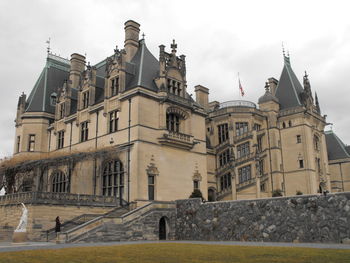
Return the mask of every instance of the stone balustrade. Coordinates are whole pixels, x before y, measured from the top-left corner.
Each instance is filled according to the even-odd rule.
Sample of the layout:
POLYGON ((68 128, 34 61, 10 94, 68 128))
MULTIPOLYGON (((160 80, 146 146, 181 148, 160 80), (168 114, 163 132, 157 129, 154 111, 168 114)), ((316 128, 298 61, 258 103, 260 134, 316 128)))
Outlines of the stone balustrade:
MULTIPOLYGON (((79 194, 65 193, 43 192, 21 192, 23 193, 7 194, 9 195, 0 196, 0 205, 6 205, 23 203, 26 204, 49 204, 80 205, 109 206, 114 207, 120 205, 120 198, 113 196, 103 196, 91 195, 79 194)), ((126 201, 122 200, 123 204, 126 201)))

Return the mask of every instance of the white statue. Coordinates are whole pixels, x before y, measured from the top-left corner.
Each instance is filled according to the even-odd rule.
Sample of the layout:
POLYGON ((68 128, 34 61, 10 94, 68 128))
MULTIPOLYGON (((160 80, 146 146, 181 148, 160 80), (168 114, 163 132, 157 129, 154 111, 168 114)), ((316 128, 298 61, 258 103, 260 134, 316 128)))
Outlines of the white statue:
POLYGON ((27 223, 28 217, 28 210, 23 203, 21 203, 23 207, 22 210, 22 215, 20 219, 20 221, 16 229, 15 228, 15 232, 26 232, 27 223))

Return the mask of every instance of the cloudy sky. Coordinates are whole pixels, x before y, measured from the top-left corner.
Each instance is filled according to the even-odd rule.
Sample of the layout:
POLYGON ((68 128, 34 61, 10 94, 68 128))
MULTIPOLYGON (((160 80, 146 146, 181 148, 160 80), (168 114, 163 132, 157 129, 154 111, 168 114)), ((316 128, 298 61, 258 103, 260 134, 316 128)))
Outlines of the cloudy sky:
POLYGON ((50 0, 0 0, 0 69, 1 83, 0 106, 0 157, 11 155, 13 150, 14 130, 14 121, 18 96, 23 92, 29 94, 45 63, 46 53, 46 41, 50 36, 52 52, 67 58, 74 52, 83 54, 87 52, 87 60, 95 64, 112 54, 115 44, 122 48, 124 39, 124 22, 131 19, 141 23, 141 32, 145 32, 147 47, 158 58, 158 45, 166 44, 168 52, 171 41, 175 39, 178 45, 178 54, 185 54, 187 61, 187 76, 189 92, 193 94, 193 87, 198 84, 204 85, 210 89, 210 100, 226 101, 239 98, 237 72, 240 72, 241 81, 246 93, 245 99, 255 102, 264 92, 264 82, 270 77, 279 78, 283 64, 281 45, 282 41, 290 52, 292 67, 301 81, 304 70, 308 71, 312 89, 318 93, 322 114, 327 114, 327 121, 333 123, 333 129, 344 142, 350 144, 349 88, 350 84, 350 21, 346 1, 274 1, 270 0, 258 1, 233 1, 179 0, 175 1, 159 0, 118 0, 102 1, 84 0, 80 1, 50 0))

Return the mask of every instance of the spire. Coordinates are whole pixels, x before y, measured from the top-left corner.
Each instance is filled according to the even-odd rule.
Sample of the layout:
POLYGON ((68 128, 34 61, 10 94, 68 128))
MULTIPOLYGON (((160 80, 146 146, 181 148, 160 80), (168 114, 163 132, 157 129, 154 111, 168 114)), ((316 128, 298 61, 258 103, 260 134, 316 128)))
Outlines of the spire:
POLYGON ((319 103, 316 91, 315 93, 315 102, 316 110, 320 115, 321 113, 319 103))
POLYGON ((295 74, 290 64, 289 56, 286 56, 284 49, 284 45, 283 48, 284 66, 274 94, 278 98, 281 108, 282 109, 291 108, 299 106, 302 106, 300 95, 304 90, 301 84, 295 74))

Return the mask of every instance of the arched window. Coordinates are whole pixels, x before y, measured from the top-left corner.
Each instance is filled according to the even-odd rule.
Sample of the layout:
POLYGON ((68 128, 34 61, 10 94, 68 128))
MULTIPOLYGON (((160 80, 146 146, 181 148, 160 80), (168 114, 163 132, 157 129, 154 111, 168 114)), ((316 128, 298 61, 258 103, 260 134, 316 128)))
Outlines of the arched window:
POLYGON ((283 122, 282 127, 285 128, 286 128, 286 126, 285 122, 283 122))
POLYGON ((122 197, 123 196, 124 188, 124 175, 123 166, 121 162, 117 160, 106 162, 103 169, 102 184, 102 194, 105 196, 118 196, 122 197))
POLYGON ((180 119, 179 115, 178 115, 174 113, 167 113, 166 118, 167 130, 175 132, 179 132, 180 124, 180 119))
POLYGON ((57 171, 52 174, 52 192, 64 193, 69 191, 67 191, 68 185, 68 181, 66 175, 61 171, 57 171))

